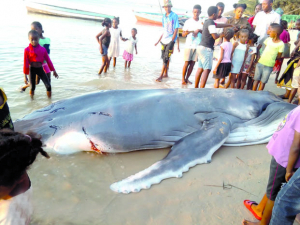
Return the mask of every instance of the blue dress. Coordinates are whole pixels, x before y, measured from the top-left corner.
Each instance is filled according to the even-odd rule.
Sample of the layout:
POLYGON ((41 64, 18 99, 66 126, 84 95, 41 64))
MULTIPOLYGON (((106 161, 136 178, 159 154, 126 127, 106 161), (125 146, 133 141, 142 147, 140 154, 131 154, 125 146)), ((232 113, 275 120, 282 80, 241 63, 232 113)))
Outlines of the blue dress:
POLYGON ((243 64, 245 55, 246 53, 247 48, 247 44, 243 44, 239 43, 237 47, 235 48, 232 59, 232 66, 231 73, 236 73, 236 74, 240 73, 241 68, 243 64))

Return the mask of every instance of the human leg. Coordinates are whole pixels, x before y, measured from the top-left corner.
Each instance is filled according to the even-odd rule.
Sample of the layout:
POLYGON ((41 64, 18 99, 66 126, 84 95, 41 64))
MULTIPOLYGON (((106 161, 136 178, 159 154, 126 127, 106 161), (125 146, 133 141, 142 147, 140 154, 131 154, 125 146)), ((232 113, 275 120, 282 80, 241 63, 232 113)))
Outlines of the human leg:
POLYGON ((246 82, 248 75, 249 74, 243 73, 241 75, 242 79, 241 77, 241 85, 240 89, 244 89, 244 88, 246 84, 246 82))
POLYGON ((240 89, 241 85, 242 77, 242 73, 238 73, 240 74, 237 74, 237 79, 235 80, 237 80, 236 84, 236 88, 239 89, 240 89))
POLYGON ((199 88, 199 85, 200 79, 204 70, 202 69, 204 68, 198 68, 197 72, 196 70, 195 79, 195 88, 199 88))
POLYGON ((272 67, 264 66, 263 65, 263 70, 262 74, 261 81, 260 85, 259 90, 260 91, 264 90, 265 85, 268 81, 273 69, 272 67))
POLYGON ((102 56, 102 64, 98 73, 100 75, 101 75, 105 67, 108 67, 108 63, 109 64, 107 55, 103 55, 105 56, 102 56))
POLYGON ((186 78, 186 83, 188 84, 192 84, 191 80, 190 82, 189 79, 189 78, 193 70, 195 63, 195 61, 190 61, 189 64, 188 70, 186 78))
POLYGON ((184 85, 188 84, 186 82, 186 75, 189 65, 189 61, 185 61, 183 68, 182 75, 182 84, 184 85))
POLYGON ((156 79, 157 82, 161 82, 163 78, 163 74, 164 76, 166 69, 167 71, 167 66, 168 65, 164 64, 163 65, 160 76, 156 79))
POLYGON ((201 46, 200 47, 198 50, 198 68, 201 68, 202 70, 202 71, 198 69, 199 72, 202 72, 199 74, 195 74, 197 75, 195 83, 195 87, 198 87, 200 80, 200 88, 204 88, 206 84, 209 74, 212 68, 213 55, 213 51, 212 49, 201 46), (197 85, 196 83, 197 81, 197 85))
POLYGON ((231 73, 230 84, 230 88, 233 88, 234 90, 235 86, 236 78, 237 74, 233 73, 231 73))
POLYGON ((202 74, 201 80, 200 83, 200 88, 205 88, 206 83, 210 72, 212 70, 208 69, 205 69, 202 74))
POLYGON ((168 74, 170 63, 170 59, 167 64, 167 66, 163 76, 163 78, 168 78, 168 74))
POLYGON ((130 60, 128 63, 128 68, 130 68, 131 62, 130 60))
POLYGON ((290 93, 288 101, 290 103, 292 103, 292 101, 294 98, 296 94, 298 89, 297 88, 293 88, 290 93))
POLYGON ((258 86, 260 81, 262 77, 263 71, 263 67, 265 66, 261 65, 263 64, 257 63, 255 70, 255 74, 253 80, 254 78, 253 89, 251 90, 256 91, 257 91, 258 86))
POLYGON ((33 97, 36 85, 36 68, 32 67, 30 67, 29 79, 30 86, 30 90, 29 94, 33 97))
POLYGON ((221 79, 215 79, 214 88, 219 88, 220 80, 221 79))
POLYGON ((247 88, 247 90, 252 90, 253 86, 253 83, 254 81, 252 77, 248 77, 247 88))
POLYGON ((127 61, 125 61, 125 70, 127 67, 127 61))
POLYGON ((38 68, 37 73, 37 77, 38 75, 43 82, 46 88, 48 98, 51 98, 51 93, 52 93, 50 81, 49 81, 48 77, 42 68, 38 68))
POLYGON ((228 79, 228 81, 225 85, 225 89, 226 89, 230 86, 231 82, 231 74, 230 72, 228 79))
POLYGON ((117 66, 116 65, 116 57, 113 57, 113 67, 117 66))

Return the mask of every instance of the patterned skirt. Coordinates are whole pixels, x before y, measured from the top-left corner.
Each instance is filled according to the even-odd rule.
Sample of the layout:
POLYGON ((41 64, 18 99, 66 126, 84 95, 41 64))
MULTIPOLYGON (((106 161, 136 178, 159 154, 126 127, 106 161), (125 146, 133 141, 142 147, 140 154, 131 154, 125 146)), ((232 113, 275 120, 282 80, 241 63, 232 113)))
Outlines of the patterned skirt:
POLYGON ((133 61, 133 54, 128 53, 126 50, 124 50, 123 57, 124 60, 127 61, 133 61))

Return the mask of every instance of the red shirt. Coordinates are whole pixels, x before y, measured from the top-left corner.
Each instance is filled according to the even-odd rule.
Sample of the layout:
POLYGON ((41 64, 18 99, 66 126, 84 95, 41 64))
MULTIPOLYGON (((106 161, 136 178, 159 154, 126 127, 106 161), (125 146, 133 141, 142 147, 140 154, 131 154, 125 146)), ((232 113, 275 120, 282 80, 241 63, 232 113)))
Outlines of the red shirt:
POLYGON ((29 67, 31 62, 39 62, 44 63, 42 62, 46 61, 51 71, 55 71, 55 70, 50 58, 49 57, 46 49, 45 48, 38 45, 34 47, 30 44, 29 45, 24 51, 24 65, 23 70, 24 74, 28 75, 29 73, 29 67))
POLYGON ((253 21, 255 17, 254 15, 252 18, 251 16, 248 20, 248 21, 252 28, 253 28, 253 21))

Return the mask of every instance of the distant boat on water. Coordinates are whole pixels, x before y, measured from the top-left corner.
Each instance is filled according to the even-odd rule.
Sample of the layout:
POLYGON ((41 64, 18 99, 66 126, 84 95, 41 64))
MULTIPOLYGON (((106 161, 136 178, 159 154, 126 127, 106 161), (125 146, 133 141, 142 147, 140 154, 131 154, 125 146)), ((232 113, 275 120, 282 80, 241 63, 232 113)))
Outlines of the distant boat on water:
POLYGON ((89 20, 103 21, 105 17, 106 18, 112 18, 113 20, 114 16, 92 12, 80 10, 78 9, 74 9, 63 7, 46 4, 38 3, 29 1, 25 1, 25 4, 28 12, 43 14, 55 16, 65 17, 82 19, 89 20))

